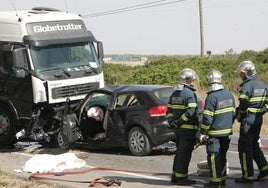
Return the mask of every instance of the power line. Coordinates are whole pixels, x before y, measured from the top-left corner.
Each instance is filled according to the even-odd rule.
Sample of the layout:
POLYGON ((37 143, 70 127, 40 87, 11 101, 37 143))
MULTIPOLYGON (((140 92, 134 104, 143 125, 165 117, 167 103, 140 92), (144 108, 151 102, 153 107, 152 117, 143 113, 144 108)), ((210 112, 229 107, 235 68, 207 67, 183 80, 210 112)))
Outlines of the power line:
POLYGON ((131 6, 113 10, 100 12, 98 13, 83 15, 82 14, 82 18, 86 19, 87 18, 97 17, 102 16, 114 14, 118 14, 119 13, 132 11, 137 10, 148 8, 159 6, 163 6, 164 5, 177 3, 185 1, 188 1, 186 0, 178 0, 167 2, 163 2, 168 0, 160 0, 158 1, 153 2, 137 5, 131 6), (161 3, 162 2, 164 3, 161 3))
POLYGON ((147 6, 151 4, 155 4, 161 2, 166 1, 168 0, 161 0, 153 2, 137 5, 136 5, 128 7, 121 8, 113 10, 100 12, 99 13, 89 14, 85 15, 85 17, 90 16, 88 17, 93 17, 98 16, 104 14, 104 15, 112 13, 117 13, 118 11, 122 11, 135 8, 145 6, 147 6))

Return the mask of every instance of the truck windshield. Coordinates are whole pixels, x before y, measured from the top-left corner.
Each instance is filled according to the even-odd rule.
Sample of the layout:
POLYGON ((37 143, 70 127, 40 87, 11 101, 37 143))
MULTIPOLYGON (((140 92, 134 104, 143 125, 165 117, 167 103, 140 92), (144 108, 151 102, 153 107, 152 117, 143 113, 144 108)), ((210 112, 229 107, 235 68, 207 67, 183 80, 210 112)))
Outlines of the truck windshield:
POLYGON ((62 44, 52 45, 44 47, 40 47, 32 46, 30 48, 32 58, 35 70, 37 72, 51 71, 62 70, 70 72, 79 71, 93 69, 96 73, 100 66, 95 48, 93 43, 80 43, 62 44))

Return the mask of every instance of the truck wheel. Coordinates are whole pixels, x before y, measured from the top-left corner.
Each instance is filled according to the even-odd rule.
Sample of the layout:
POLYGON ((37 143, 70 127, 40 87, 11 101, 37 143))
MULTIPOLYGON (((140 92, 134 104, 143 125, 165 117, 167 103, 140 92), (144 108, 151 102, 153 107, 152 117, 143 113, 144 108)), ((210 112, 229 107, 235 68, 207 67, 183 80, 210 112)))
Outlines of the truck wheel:
POLYGON ((16 131, 15 126, 15 119, 11 112, 8 109, 7 111, 7 107, 3 106, 1 107, 0 108, 0 146, 9 146, 14 143, 15 139, 15 135, 16 131))
POLYGON ((138 127, 135 127, 131 129, 128 135, 128 146, 131 153, 137 156, 142 156, 149 155, 152 151, 152 145, 150 140, 144 130, 138 127))

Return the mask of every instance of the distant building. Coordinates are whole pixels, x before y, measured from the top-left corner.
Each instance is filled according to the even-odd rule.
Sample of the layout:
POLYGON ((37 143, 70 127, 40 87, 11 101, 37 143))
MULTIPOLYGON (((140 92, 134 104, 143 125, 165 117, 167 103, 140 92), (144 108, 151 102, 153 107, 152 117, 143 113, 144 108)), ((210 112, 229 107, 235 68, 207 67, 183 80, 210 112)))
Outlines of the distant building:
POLYGON ((141 57, 140 60, 141 62, 145 62, 149 60, 148 59, 147 57, 141 57))
POLYGON ((110 57, 111 59, 111 61, 116 62, 126 62, 133 61, 131 56, 113 56, 115 57, 110 57))
POLYGON ((105 57, 104 60, 106 62, 144 62, 148 61, 148 58, 146 57, 137 56, 123 55, 110 55, 109 57, 105 57))

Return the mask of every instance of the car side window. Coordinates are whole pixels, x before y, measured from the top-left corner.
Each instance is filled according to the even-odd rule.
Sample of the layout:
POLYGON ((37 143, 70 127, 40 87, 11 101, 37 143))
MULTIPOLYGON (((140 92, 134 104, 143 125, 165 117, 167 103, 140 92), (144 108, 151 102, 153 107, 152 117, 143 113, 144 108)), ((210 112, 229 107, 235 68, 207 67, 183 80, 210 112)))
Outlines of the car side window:
POLYGON ((136 96, 132 94, 120 94, 122 95, 118 95, 116 99, 116 108, 126 107, 135 106, 139 105, 140 104, 136 96))
POLYGON ((136 96, 132 95, 131 95, 128 101, 127 106, 135 106, 139 105, 139 102, 136 96))
POLYGON ((126 99, 126 95, 122 94, 124 95, 119 95, 116 97, 116 101, 115 108, 119 108, 124 107, 124 102, 126 99))

